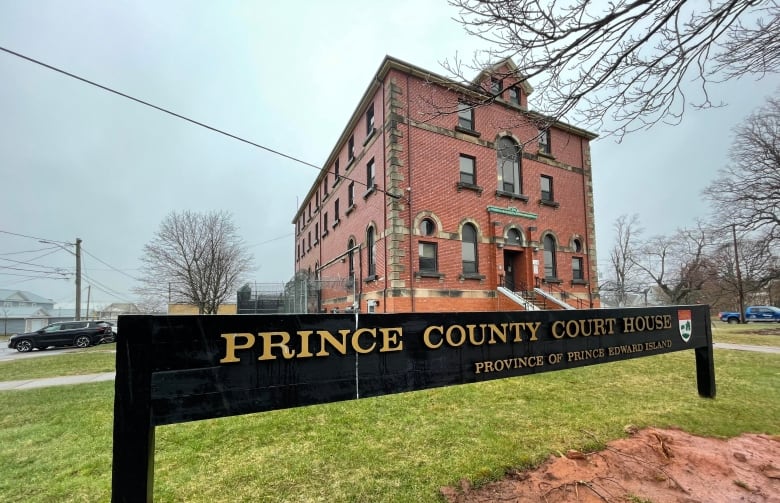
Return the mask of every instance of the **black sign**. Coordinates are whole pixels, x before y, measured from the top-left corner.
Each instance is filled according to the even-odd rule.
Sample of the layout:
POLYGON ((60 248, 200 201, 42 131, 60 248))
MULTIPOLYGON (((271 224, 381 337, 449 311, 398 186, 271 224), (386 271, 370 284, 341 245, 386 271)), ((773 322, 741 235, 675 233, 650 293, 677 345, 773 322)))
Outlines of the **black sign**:
POLYGON ((695 350, 699 395, 714 398, 715 389, 709 309, 706 305, 663 308, 469 313, 169 316, 123 316, 119 319, 114 429, 113 501, 152 501, 153 478, 154 427, 158 425, 295 407, 552 371, 683 350, 695 350))

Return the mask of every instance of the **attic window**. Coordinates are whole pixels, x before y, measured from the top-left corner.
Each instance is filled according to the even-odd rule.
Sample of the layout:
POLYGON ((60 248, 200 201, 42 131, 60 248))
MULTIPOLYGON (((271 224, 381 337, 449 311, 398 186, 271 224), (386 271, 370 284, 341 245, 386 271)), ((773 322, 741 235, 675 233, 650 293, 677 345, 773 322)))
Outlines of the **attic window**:
POLYGON ((509 102, 519 106, 521 104, 520 101, 520 93, 519 89, 515 86, 509 88, 509 102))
POLYGON ((503 85, 502 80, 495 78, 491 78, 491 93, 495 96, 499 96, 503 89, 503 85))

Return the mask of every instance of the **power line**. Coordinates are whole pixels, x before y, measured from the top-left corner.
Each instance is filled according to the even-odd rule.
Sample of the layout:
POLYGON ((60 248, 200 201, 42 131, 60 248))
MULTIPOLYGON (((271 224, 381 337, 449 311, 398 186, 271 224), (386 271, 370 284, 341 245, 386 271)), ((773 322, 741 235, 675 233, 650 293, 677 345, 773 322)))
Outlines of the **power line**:
POLYGON ((33 279, 69 279, 65 277, 52 276, 47 274, 42 276, 21 274, 13 273, 8 273, 0 272, 0 275, 7 276, 12 276, 28 278, 33 279))
POLYGON ((102 283, 89 276, 85 273, 83 273, 84 278, 93 286, 97 289, 115 298, 123 301, 129 304, 129 301, 120 293, 116 291, 102 283))
POLYGON ((72 243, 50 239, 32 236, 12 232, 8 231, 0 230, 0 233, 12 235, 31 239, 47 241, 54 243, 58 243, 66 245, 72 245, 72 243))
MULTIPOLYGON (((323 172, 328 167, 321 167, 316 165, 241 137, 209 125, 140 99, 106 86, 35 59, 4 47, 0 46, 0 50, 20 58, 77 80, 122 97, 157 110, 172 116, 236 140, 264 150, 323 172)), ((395 199, 402 199, 403 196, 392 194, 381 188, 374 187, 375 190, 395 199)), ((369 188, 367 183, 342 175, 336 175, 339 177, 369 188)))
POLYGON ((52 250, 57 250, 60 248, 56 246, 55 247, 51 247, 41 248, 33 250, 28 250, 13 252, 0 253, 1 256, 16 255, 28 253, 33 253, 41 251, 52 250))
POLYGON ((50 266, 45 265, 32 262, 33 260, 37 260, 41 258, 49 255, 59 250, 57 249, 50 252, 33 258, 28 261, 22 261, 11 259, 4 258, 0 257, 0 260, 3 261, 10 262, 16 264, 27 265, 37 267, 54 269, 57 270, 61 270, 62 268, 50 266))
POLYGON ((266 244, 280 240, 294 235, 294 233, 289 233, 284 235, 254 244, 248 245, 247 246, 251 248, 254 247, 266 244))
POLYGON ((111 269, 124 275, 127 277, 136 281, 139 281, 139 279, 111 265, 92 254, 86 250, 82 245, 81 251, 93 258, 104 265, 105 265, 111 269))
POLYGON ((18 271, 39 273, 46 274, 59 274, 65 276, 69 274, 55 269, 58 268, 47 268, 50 270, 31 269, 23 268, 8 266, 1 266, 0 264, 0 269, 5 269, 18 271))
POLYGON ((35 59, 1 46, 0 50, 51 70, 117 95, 149 107, 207 129, 267 151, 294 161, 314 168, 320 170, 320 167, 303 160, 297 158, 235 135, 187 117, 162 107, 153 104, 82 77, 35 59))

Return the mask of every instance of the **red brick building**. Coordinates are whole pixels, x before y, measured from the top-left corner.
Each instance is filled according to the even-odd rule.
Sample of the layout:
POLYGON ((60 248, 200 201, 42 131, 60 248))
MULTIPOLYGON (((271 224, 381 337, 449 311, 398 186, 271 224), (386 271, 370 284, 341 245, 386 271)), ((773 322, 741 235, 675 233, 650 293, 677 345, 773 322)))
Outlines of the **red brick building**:
POLYGON ((471 85, 463 85, 391 57, 385 58, 294 218, 296 230, 295 273, 319 281, 316 310, 329 311, 359 306, 361 312, 392 312, 493 311, 532 308, 526 300, 546 300, 548 309, 567 307, 550 301, 551 296, 575 307, 598 306, 592 178, 589 142, 597 135, 528 110, 526 101, 533 88, 520 78, 513 61, 507 60, 480 74, 471 85))

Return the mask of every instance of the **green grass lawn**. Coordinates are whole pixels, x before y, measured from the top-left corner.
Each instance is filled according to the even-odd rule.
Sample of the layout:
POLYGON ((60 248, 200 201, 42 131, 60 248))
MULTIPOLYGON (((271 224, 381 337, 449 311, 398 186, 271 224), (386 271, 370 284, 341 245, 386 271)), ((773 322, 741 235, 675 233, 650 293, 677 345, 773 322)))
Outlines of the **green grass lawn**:
POLYGON ((713 322, 713 340, 717 342, 765 346, 773 346, 780 347, 780 325, 773 323, 726 324, 717 320, 713 322))
POLYGON ((42 356, 11 361, 0 362, 0 381, 7 381, 73 375, 79 375, 114 371, 116 356, 115 351, 116 343, 104 344, 84 349, 80 349, 61 354, 54 354, 54 350, 47 350, 52 352, 52 356, 42 356))
MULTIPOLYGON (((694 354, 688 351, 550 373, 366 399, 160 427, 156 430, 155 501, 222 502, 242 501, 439 502, 438 489, 464 478, 479 483, 500 477, 509 468, 534 466, 550 454, 571 449, 594 449, 623 434, 624 425, 678 427, 699 435, 732 436, 744 432, 780 433, 780 354, 715 350, 717 399, 703 399, 696 394, 694 354)), ((98 383, 0 393, 0 501, 59 501, 102 502, 110 500, 113 404, 113 383, 98 383)))

